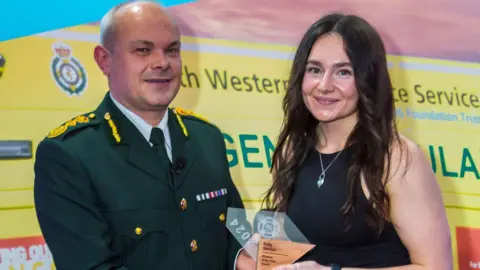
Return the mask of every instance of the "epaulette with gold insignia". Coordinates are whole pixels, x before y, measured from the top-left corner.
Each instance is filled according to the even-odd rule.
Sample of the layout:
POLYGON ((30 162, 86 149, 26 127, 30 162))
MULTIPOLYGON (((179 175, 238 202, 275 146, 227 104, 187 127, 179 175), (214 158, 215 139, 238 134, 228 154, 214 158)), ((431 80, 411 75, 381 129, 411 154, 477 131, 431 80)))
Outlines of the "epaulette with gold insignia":
POLYGON ((96 117, 97 116, 93 113, 88 113, 86 114, 77 116, 67 121, 61 125, 51 131, 47 134, 47 138, 51 139, 54 138, 60 138, 65 135, 74 130, 78 130, 80 128, 84 127, 89 126, 94 123, 96 123, 99 121, 93 121, 96 117))
POLYGON ((117 143, 120 143, 121 139, 120 135, 119 135, 117 127, 113 120, 112 121, 111 116, 109 112, 108 112, 104 114, 104 119, 107 120, 109 126, 110 126, 112 133, 112 135, 117 143))
POLYGON ((183 122, 182 117, 187 117, 185 118, 196 120, 213 126, 215 126, 211 123, 205 118, 201 116, 190 110, 186 110, 182 108, 178 107, 176 107, 172 109, 176 116, 178 121, 179 122, 185 136, 188 136, 188 132, 183 122))

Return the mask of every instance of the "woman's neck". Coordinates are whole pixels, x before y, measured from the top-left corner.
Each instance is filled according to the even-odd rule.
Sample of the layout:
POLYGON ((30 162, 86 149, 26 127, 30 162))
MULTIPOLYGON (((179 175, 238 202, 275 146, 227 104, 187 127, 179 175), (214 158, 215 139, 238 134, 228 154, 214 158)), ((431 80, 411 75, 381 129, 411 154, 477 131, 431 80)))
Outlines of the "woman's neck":
POLYGON ((349 115, 350 116, 330 122, 319 122, 319 140, 317 144, 317 149, 322 153, 328 154, 329 153, 334 153, 343 150, 346 146, 347 141, 354 128, 357 123, 358 119, 356 114, 349 115))

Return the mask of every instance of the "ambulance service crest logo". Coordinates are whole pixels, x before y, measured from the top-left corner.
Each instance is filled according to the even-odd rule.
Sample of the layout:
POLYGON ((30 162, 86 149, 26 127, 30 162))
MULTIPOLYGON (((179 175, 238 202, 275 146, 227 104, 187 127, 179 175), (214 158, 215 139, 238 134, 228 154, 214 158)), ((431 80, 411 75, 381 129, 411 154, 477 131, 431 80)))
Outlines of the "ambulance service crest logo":
POLYGON ((71 47, 66 44, 62 43, 55 43, 52 47, 53 51, 55 55, 52 60, 51 67, 52 74, 57 84, 60 88, 71 96, 74 95, 80 95, 85 89, 87 85, 87 76, 84 68, 80 62, 72 55, 72 51, 71 47))
POLYGON ((276 219, 273 217, 265 216, 261 218, 260 218, 258 223, 257 226, 257 230, 262 238, 269 239, 274 239, 279 236, 280 230, 280 225, 276 219))

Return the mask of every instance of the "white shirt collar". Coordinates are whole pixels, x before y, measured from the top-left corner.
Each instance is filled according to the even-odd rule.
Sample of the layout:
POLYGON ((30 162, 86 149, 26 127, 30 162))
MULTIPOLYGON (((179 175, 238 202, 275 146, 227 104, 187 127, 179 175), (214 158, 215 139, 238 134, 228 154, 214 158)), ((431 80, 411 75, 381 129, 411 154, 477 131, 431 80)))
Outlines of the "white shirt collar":
MULTIPOLYGON (((113 102, 118 108, 135 126, 146 140, 149 142, 150 138, 151 131, 153 127, 148 123, 140 117, 128 109, 116 100, 110 93, 110 96, 113 102)), ((170 135, 168 127, 168 115, 169 111, 167 110, 164 116, 160 122, 156 127, 160 128, 163 131, 165 139, 165 143, 169 157, 171 158, 171 144, 170 135)))

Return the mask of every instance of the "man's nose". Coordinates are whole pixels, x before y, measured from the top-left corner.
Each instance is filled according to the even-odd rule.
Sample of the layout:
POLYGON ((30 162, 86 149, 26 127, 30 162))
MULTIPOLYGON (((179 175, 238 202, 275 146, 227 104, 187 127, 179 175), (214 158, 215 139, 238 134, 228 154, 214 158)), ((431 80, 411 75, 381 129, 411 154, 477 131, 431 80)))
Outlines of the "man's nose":
POLYGON ((168 60, 166 56, 163 52, 157 52, 152 55, 151 66, 152 64, 152 69, 160 69, 164 70, 169 68, 169 64, 168 60))

